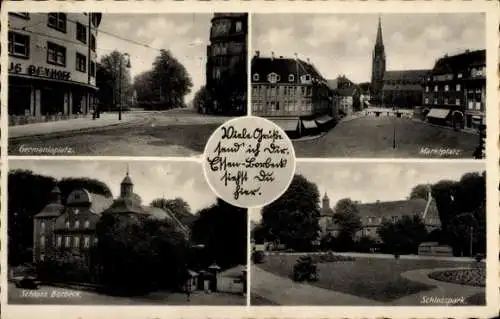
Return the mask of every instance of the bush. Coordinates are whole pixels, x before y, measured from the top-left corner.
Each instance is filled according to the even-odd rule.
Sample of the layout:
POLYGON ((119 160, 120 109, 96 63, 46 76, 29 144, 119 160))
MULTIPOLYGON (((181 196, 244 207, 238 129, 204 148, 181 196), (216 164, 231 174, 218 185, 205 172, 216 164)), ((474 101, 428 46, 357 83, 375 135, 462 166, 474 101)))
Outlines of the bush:
POLYGON ((298 282, 307 281, 318 281, 318 272, 316 263, 313 260, 311 256, 301 256, 297 261, 293 269, 293 280, 298 282))
POLYGON ((257 264, 259 263, 263 263, 264 261, 265 255, 263 251, 254 251, 252 254, 252 259, 253 263, 257 264))
POLYGON ((334 255, 334 254, 330 252, 329 254, 323 255, 318 256, 318 262, 323 263, 336 262, 340 262, 353 261, 356 259, 353 257, 348 256, 334 255))

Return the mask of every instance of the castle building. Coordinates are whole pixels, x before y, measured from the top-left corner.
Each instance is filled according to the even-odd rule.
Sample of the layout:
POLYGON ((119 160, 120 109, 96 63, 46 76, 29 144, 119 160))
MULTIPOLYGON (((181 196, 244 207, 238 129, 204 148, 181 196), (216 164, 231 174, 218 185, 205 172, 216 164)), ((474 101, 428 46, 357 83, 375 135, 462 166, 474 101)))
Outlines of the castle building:
POLYGON ((215 13, 211 22, 210 43, 207 47, 206 80, 206 87, 211 97, 212 101, 211 109, 203 110, 206 112, 210 112, 237 115, 247 115, 247 47, 248 25, 248 13, 215 13))
POLYGON ((252 103, 252 115, 264 117, 271 120, 287 132, 299 135, 315 130, 334 121, 335 110, 333 109, 332 92, 329 88, 325 79, 310 61, 304 61, 298 58, 287 58, 282 56, 276 57, 273 52, 270 57, 262 57, 258 50, 251 61, 252 103))
MULTIPOLYGON (((420 216, 429 232, 441 226, 437 208, 435 201, 429 193, 428 200, 422 199, 414 199, 393 201, 368 203, 356 203, 361 220, 362 226, 361 230, 356 235, 356 237, 366 236, 370 237, 376 241, 380 241, 377 231, 384 221, 389 221, 396 222, 404 216, 420 216)), ((330 206, 330 200, 326 192, 323 198, 319 222, 322 235, 330 234, 334 236, 338 235, 340 231, 340 227, 333 221, 334 212, 330 206)))
POLYGON ((446 55, 437 61, 432 71, 425 79, 425 89, 423 95, 423 111, 429 121, 438 122, 443 122, 459 128, 478 128, 485 120, 486 94, 486 50, 467 51, 451 56, 446 55))
POLYGON ((371 98, 373 104, 391 107, 408 108, 413 108, 422 104, 423 81, 430 70, 396 70, 386 71, 386 54, 383 40, 381 19, 379 17, 376 39, 372 55, 371 93, 371 98))
POLYGON ((121 184, 121 191, 119 197, 113 200, 112 196, 107 196, 92 193, 83 188, 73 190, 67 197, 63 205, 60 189, 56 186, 52 191, 50 202, 34 218, 33 259, 35 263, 45 260, 46 256, 57 256, 64 252, 88 262, 90 248, 97 243, 96 226, 102 216, 106 214, 119 214, 124 216, 145 215, 151 218, 168 221, 174 225, 176 229, 184 234, 187 240, 189 236, 189 229, 177 219, 175 215, 166 209, 141 205, 140 198, 133 190, 132 180, 127 172, 121 184))
POLYGON ((98 30, 102 17, 102 13, 62 13, 58 12, 44 13, 31 13, 9 12, 8 49, 8 103, 9 125, 19 125, 37 122, 51 121, 86 116, 95 104, 96 86, 96 67, 97 55, 96 51, 98 30))

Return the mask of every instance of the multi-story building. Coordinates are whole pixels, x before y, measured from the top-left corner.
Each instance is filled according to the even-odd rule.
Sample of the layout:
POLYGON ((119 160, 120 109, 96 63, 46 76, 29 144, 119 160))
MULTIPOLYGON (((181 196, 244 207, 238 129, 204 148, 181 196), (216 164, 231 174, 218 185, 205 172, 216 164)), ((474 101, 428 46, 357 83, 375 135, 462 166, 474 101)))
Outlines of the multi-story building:
POLYGON ((11 13, 9 15, 8 48, 9 59, 8 64, 8 101, 9 125, 16 125, 44 121, 50 121, 84 116, 90 112, 94 104, 94 97, 97 90, 95 79, 97 54, 96 50, 98 29, 102 17, 101 13, 11 13))
POLYGON ((342 116, 350 115, 354 112, 358 111, 362 108, 361 99, 361 91, 358 85, 349 80, 345 75, 341 75, 335 79, 327 81, 328 86, 334 93, 335 105, 337 106, 339 115, 342 116))
MULTIPOLYGON (((427 200, 419 199, 401 200, 395 201, 368 203, 356 203, 361 220, 362 226, 361 230, 356 235, 356 237, 367 236, 376 241, 380 240, 377 231, 384 221, 390 221, 395 222, 405 216, 420 216, 429 232, 441 227, 440 221, 436 204, 430 193, 427 200)), ((321 216, 319 221, 322 235, 329 234, 335 236, 339 235, 340 227, 333 221, 332 217, 335 212, 330 208, 330 201, 327 194, 325 194, 322 201, 321 216)))
POLYGON ((386 71, 386 56, 385 47, 383 41, 381 20, 379 18, 376 40, 372 55, 371 96, 373 104, 391 107, 412 108, 422 104, 422 84, 426 75, 430 70, 396 70, 386 71))
POLYGON ((329 88, 325 79, 310 61, 304 61, 298 58, 275 57, 274 53, 269 57, 262 57, 258 50, 251 61, 252 103, 252 115, 268 118, 288 132, 301 135, 310 130, 315 130, 334 121, 333 116, 335 112, 332 107, 332 92, 329 88))
POLYGON ((248 13, 215 13, 211 22, 212 24, 210 32, 210 44, 207 48, 206 81, 206 87, 212 99, 212 105, 205 111, 209 112, 239 115, 247 115, 247 47, 248 25, 248 13))
POLYGON ((486 92, 486 50, 478 50, 476 51, 466 51, 463 53, 451 56, 446 55, 437 61, 432 71, 425 80, 425 87, 423 95, 424 105, 423 113, 425 112, 428 120, 445 122, 455 127, 478 128, 485 120, 486 92))
POLYGON ((85 189, 74 189, 67 197, 63 204, 61 198, 61 193, 57 186, 53 189, 51 201, 34 217, 34 229, 33 258, 35 263, 45 260, 46 256, 56 257, 63 253, 67 253, 78 257, 87 262, 89 261, 89 249, 97 243, 96 232, 96 226, 102 216, 106 214, 120 214, 124 216, 144 215, 161 220, 167 220, 173 224, 176 229, 184 234, 187 240, 189 236, 189 229, 176 218, 175 214, 167 209, 141 205, 139 196, 133 192, 133 184, 128 172, 121 184, 120 196, 116 199, 98 194, 91 193, 85 189))

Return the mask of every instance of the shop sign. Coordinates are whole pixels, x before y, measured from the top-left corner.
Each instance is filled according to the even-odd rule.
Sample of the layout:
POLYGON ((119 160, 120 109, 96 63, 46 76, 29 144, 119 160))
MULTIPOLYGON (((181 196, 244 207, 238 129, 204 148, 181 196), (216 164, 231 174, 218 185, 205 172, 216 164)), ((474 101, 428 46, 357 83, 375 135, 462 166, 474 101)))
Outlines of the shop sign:
POLYGON ((64 71, 51 68, 44 67, 42 66, 30 65, 23 70, 23 66, 18 63, 11 63, 9 67, 9 73, 22 74, 26 74, 31 76, 49 78, 57 80, 61 80, 66 81, 70 80, 71 76, 71 72, 64 71))

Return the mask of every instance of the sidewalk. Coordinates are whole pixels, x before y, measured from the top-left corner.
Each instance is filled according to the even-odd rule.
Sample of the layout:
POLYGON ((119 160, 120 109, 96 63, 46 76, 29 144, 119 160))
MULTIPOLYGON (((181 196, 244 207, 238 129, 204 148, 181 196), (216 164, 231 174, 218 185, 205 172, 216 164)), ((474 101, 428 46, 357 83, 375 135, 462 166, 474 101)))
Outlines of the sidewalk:
POLYGON ((130 113, 124 113, 120 122, 118 119, 118 113, 101 113, 100 118, 93 120, 91 115, 86 118, 79 118, 75 119, 50 122, 37 123, 14 126, 10 126, 8 130, 8 138, 14 138, 29 137, 34 136, 73 131, 78 131, 82 130, 112 126, 129 123, 137 119, 137 116, 130 113))

